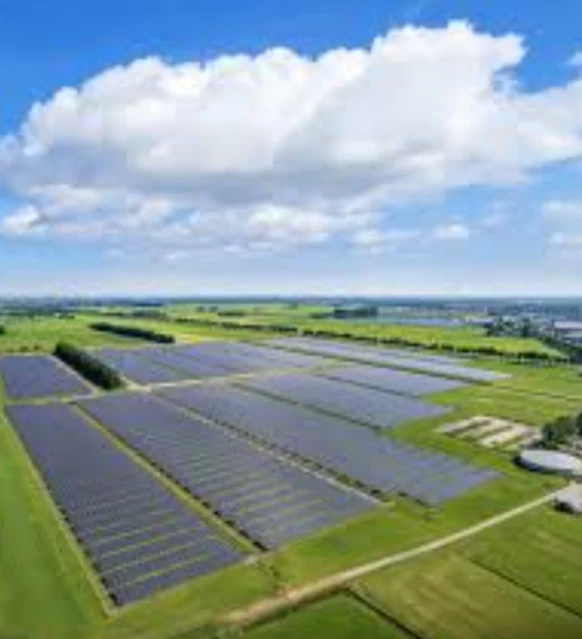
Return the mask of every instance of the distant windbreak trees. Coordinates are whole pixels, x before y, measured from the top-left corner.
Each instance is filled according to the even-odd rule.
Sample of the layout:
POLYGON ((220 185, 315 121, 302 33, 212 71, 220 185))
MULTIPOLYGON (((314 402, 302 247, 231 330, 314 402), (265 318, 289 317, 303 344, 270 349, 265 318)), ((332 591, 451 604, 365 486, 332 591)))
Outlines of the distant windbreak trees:
POLYGON ((122 336, 137 338, 159 343, 175 343, 175 336, 158 332, 148 329, 133 326, 114 324, 106 322, 97 322, 89 325, 94 330, 111 333, 122 336))
POLYGON ((69 343, 63 342, 59 342, 55 348, 54 355, 75 370, 82 376, 95 384, 107 390, 111 390, 119 388, 123 386, 123 380, 116 371, 89 353, 69 343))

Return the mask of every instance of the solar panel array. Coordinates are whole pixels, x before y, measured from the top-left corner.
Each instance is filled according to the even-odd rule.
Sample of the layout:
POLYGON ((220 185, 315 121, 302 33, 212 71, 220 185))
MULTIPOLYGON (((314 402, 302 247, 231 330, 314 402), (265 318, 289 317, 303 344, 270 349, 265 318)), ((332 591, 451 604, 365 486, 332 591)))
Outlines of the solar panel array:
POLYGON ((260 343, 230 342, 223 343, 230 351, 247 355, 247 356, 260 357, 275 363, 277 367, 308 368, 312 368, 325 365, 331 363, 329 359, 321 356, 282 350, 273 348, 263 342, 260 343))
POLYGON ((496 476, 495 472, 479 468, 446 455, 426 451, 416 447, 391 440, 370 429, 296 405, 274 399, 230 384, 206 383, 194 386, 167 388, 160 392, 167 399, 194 410, 208 418, 242 431, 281 450, 316 464, 343 477, 349 477, 371 489, 384 493, 401 493, 428 505, 437 505, 470 489, 496 476))
POLYGON ((84 410, 148 459, 176 482, 209 506, 217 514, 264 548, 271 549, 296 538, 337 523, 373 507, 374 501, 356 492, 320 477, 265 452, 220 427, 208 425, 153 397, 138 393, 127 393, 90 400, 81 404, 84 410))
POLYGON ((109 441, 98 429, 91 427, 75 409, 65 404, 9 406, 7 413, 63 515, 90 559, 107 591, 118 605, 124 605, 191 578, 211 572, 239 560, 243 556, 159 481, 109 441))
POLYGON ((353 365, 333 368, 326 371, 324 375, 330 378, 358 385, 374 388, 385 391, 415 396, 446 391, 466 386, 461 381, 382 367, 376 367, 361 365, 353 365))
POLYGON ((169 383, 183 381, 190 378, 188 374, 163 366, 158 365, 144 357, 143 349, 130 350, 126 349, 99 349, 93 353, 102 361, 115 369, 122 375, 128 379, 139 384, 150 384, 169 383))
POLYGON ((207 342, 197 344, 185 345, 157 346, 135 349, 104 348, 95 350, 95 355, 103 361, 114 368, 122 375, 135 383, 149 385, 181 382, 185 380, 218 377, 275 370, 281 368, 299 368, 319 366, 331 361, 320 357, 235 342, 207 342))
POLYGON ((404 421, 438 416, 447 413, 451 408, 429 404, 416 399, 361 386, 351 385, 344 382, 308 374, 284 374, 257 378, 250 378, 240 383, 248 388, 262 392, 378 428, 391 428, 404 421))
POLYGON ((266 359, 248 354, 233 351, 222 343, 211 343, 213 344, 193 345, 183 345, 179 347, 179 352, 181 356, 192 359, 199 362, 222 369, 224 375, 264 371, 274 368, 273 363, 266 359))
POLYGON ((7 396, 13 399, 32 399, 56 396, 90 394, 93 390, 80 377, 55 358, 47 355, 7 355, 0 357, 0 371, 7 396))
POLYGON ((283 368, 311 368, 323 365, 330 362, 326 358, 263 347, 255 344, 236 342, 209 342, 201 344, 183 345, 178 347, 180 354, 195 358, 204 363, 222 367, 233 373, 241 373, 261 371, 283 368))
POLYGON ((455 377, 482 382, 488 382, 506 378, 508 375, 496 372, 471 367, 464 365, 461 360, 455 360, 438 356, 419 354, 402 350, 380 348, 345 342, 303 338, 284 338, 268 341, 271 346, 296 349, 309 353, 357 360, 368 363, 399 367, 426 372, 431 374, 455 377))

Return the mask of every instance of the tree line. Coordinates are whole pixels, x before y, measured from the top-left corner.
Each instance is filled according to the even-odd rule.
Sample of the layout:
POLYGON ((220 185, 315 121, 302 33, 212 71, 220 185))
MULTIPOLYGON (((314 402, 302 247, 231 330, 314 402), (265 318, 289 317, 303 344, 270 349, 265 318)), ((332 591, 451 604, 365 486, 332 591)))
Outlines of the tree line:
POLYGON ((312 337, 346 339, 370 344, 417 348, 463 354, 490 356, 508 358, 518 361, 527 361, 547 364, 562 363, 569 360, 567 356, 550 352, 527 350, 511 352, 498 348, 493 345, 478 345, 456 344, 444 342, 429 342, 398 336, 359 335, 349 331, 340 331, 336 329, 316 328, 309 328, 287 323, 261 323, 245 321, 230 321, 226 318, 184 318, 174 318, 175 322, 204 326, 210 326, 232 330, 241 330, 274 332, 312 337))
POLYGON ((111 333, 126 337, 138 338, 158 343, 175 343, 175 336, 148 329, 133 326, 114 324, 106 322, 97 322, 90 324, 91 328, 98 331, 111 333))
POLYGON ((123 386, 123 381, 116 371, 89 353, 67 342, 59 342, 54 351, 54 355, 71 367, 84 377, 95 384, 107 390, 112 390, 123 386))

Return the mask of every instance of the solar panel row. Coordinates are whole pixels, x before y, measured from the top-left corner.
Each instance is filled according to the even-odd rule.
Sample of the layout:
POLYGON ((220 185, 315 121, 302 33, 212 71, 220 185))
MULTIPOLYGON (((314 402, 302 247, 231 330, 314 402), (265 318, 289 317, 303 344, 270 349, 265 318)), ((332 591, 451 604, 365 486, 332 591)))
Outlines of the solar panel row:
POLYGON ((93 390, 83 380, 55 358, 47 355, 8 355, 0 357, 0 371, 7 396, 13 399, 32 399, 63 395, 71 395, 90 394, 93 390))
POLYGON ((356 360, 373 364, 401 367, 437 375, 442 375, 482 382, 487 382, 507 378, 509 375, 467 366, 461 360, 445 359, 444 357, 421 354, 400 350, 380 348, 345 342, 303 338, 282 338, 268 341, 271 346, 295 349, 308 353, 356 360))
POLYGON ((148 459, 180 485, 204 502, 217 514, 264 548, 275 548, 297 537, 340 522, 374 506, 375 502, 355 492, 319 477, 259 449, 219 427, 206 424, 156 398, 138 393, 124 393, 80 403, 84 410, 148 459))
POLYGON ((172 383, 190 379, 207 378, 273 370, 281 368, 312 367, 319 366, 329 361, 320 357, 235 342, 209 342, 198 344, 186 345, 158 346, 131 350, 110 348, 96 350, 95 354, 103 361, 116 369, 125 377, 139 384, 153 384, 172 383))
POLYGON ((119 373, 128 379, 139 384, 150 384, 167 383, 183 381, 189 378, 189 375, 170 368, 158 365, 143 356, 146 349, 126 350, 128 349, 102 349, 95 351, 95 355, 105 363, 116 369, 119 373))
POLYGON ((466 386, 463 382, 455 380, 388 368, 359 365, 352 365, 328 369, 324 374, 328 378, 385 391, 400 393, 407 395, 418 396, 426 394, 446 391, 466 386))
POLYGON ((338 380, 307 374, 286 374, 255 378, 251 378, 239 383, 245 387, 289 400, 378 428, 391 428, 403 421, 439 416, 447 412, 450 408, 428 404, 413 398, 393 394, 362 386, 351 385, 338 380))
POLYGON ((492 471, 481 469, 443 454, 431 452, 386 438, 371 430, 334 417, 315 412, 300 406, 284 402, 229 384, 207 383, 189 387, 165 389, 161 392, 164 397, 215 421, 235 428, 285 451, 345 477, 350 477, 368 488, 384 493, 402 493, 428 505, 437 505, 497 475, 492 471))
POLYGON ((107 591, 119 606, 150 595, 163 588, 179 584, 186 579, 218 569, 240 559, 242 555, 153 476, 111 443, 101 432, 89 425, 79 412, 66 404, 9 406, 7 413, 60 510, 89 557, 107 591))

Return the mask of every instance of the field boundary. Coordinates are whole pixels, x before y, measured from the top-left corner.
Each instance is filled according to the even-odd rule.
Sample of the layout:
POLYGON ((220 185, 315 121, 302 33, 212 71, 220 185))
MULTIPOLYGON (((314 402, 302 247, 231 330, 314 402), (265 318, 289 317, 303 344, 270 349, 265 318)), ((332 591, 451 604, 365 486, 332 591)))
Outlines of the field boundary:
POLYGON ((463 555, 464 558, 481 569, 523 590, 536 598, 541 599, 554 606, 561 609, 566 612, 575 616, 582 620, 582 613, 570 607, 547 596, 528 585, 522 583, 517 579, 495 569, 485 563, 468 556, 463 555))
POLYGON ((384 568, 418 557, 451 545, 456 542, 472 536, 545 504, 554 499, 564 488, 553 492, 487 519, 479 523, 446 536, 429 542, 408 550, 386 556, 382 558, 324 578, 301 587, 285 591, 281 595, 260 601, 244 609, 233 611, 224 616, 224 620, 226 624, 245 627, 257 622, 261 619, 320 595, 343 587, 355 580, 384 568))

